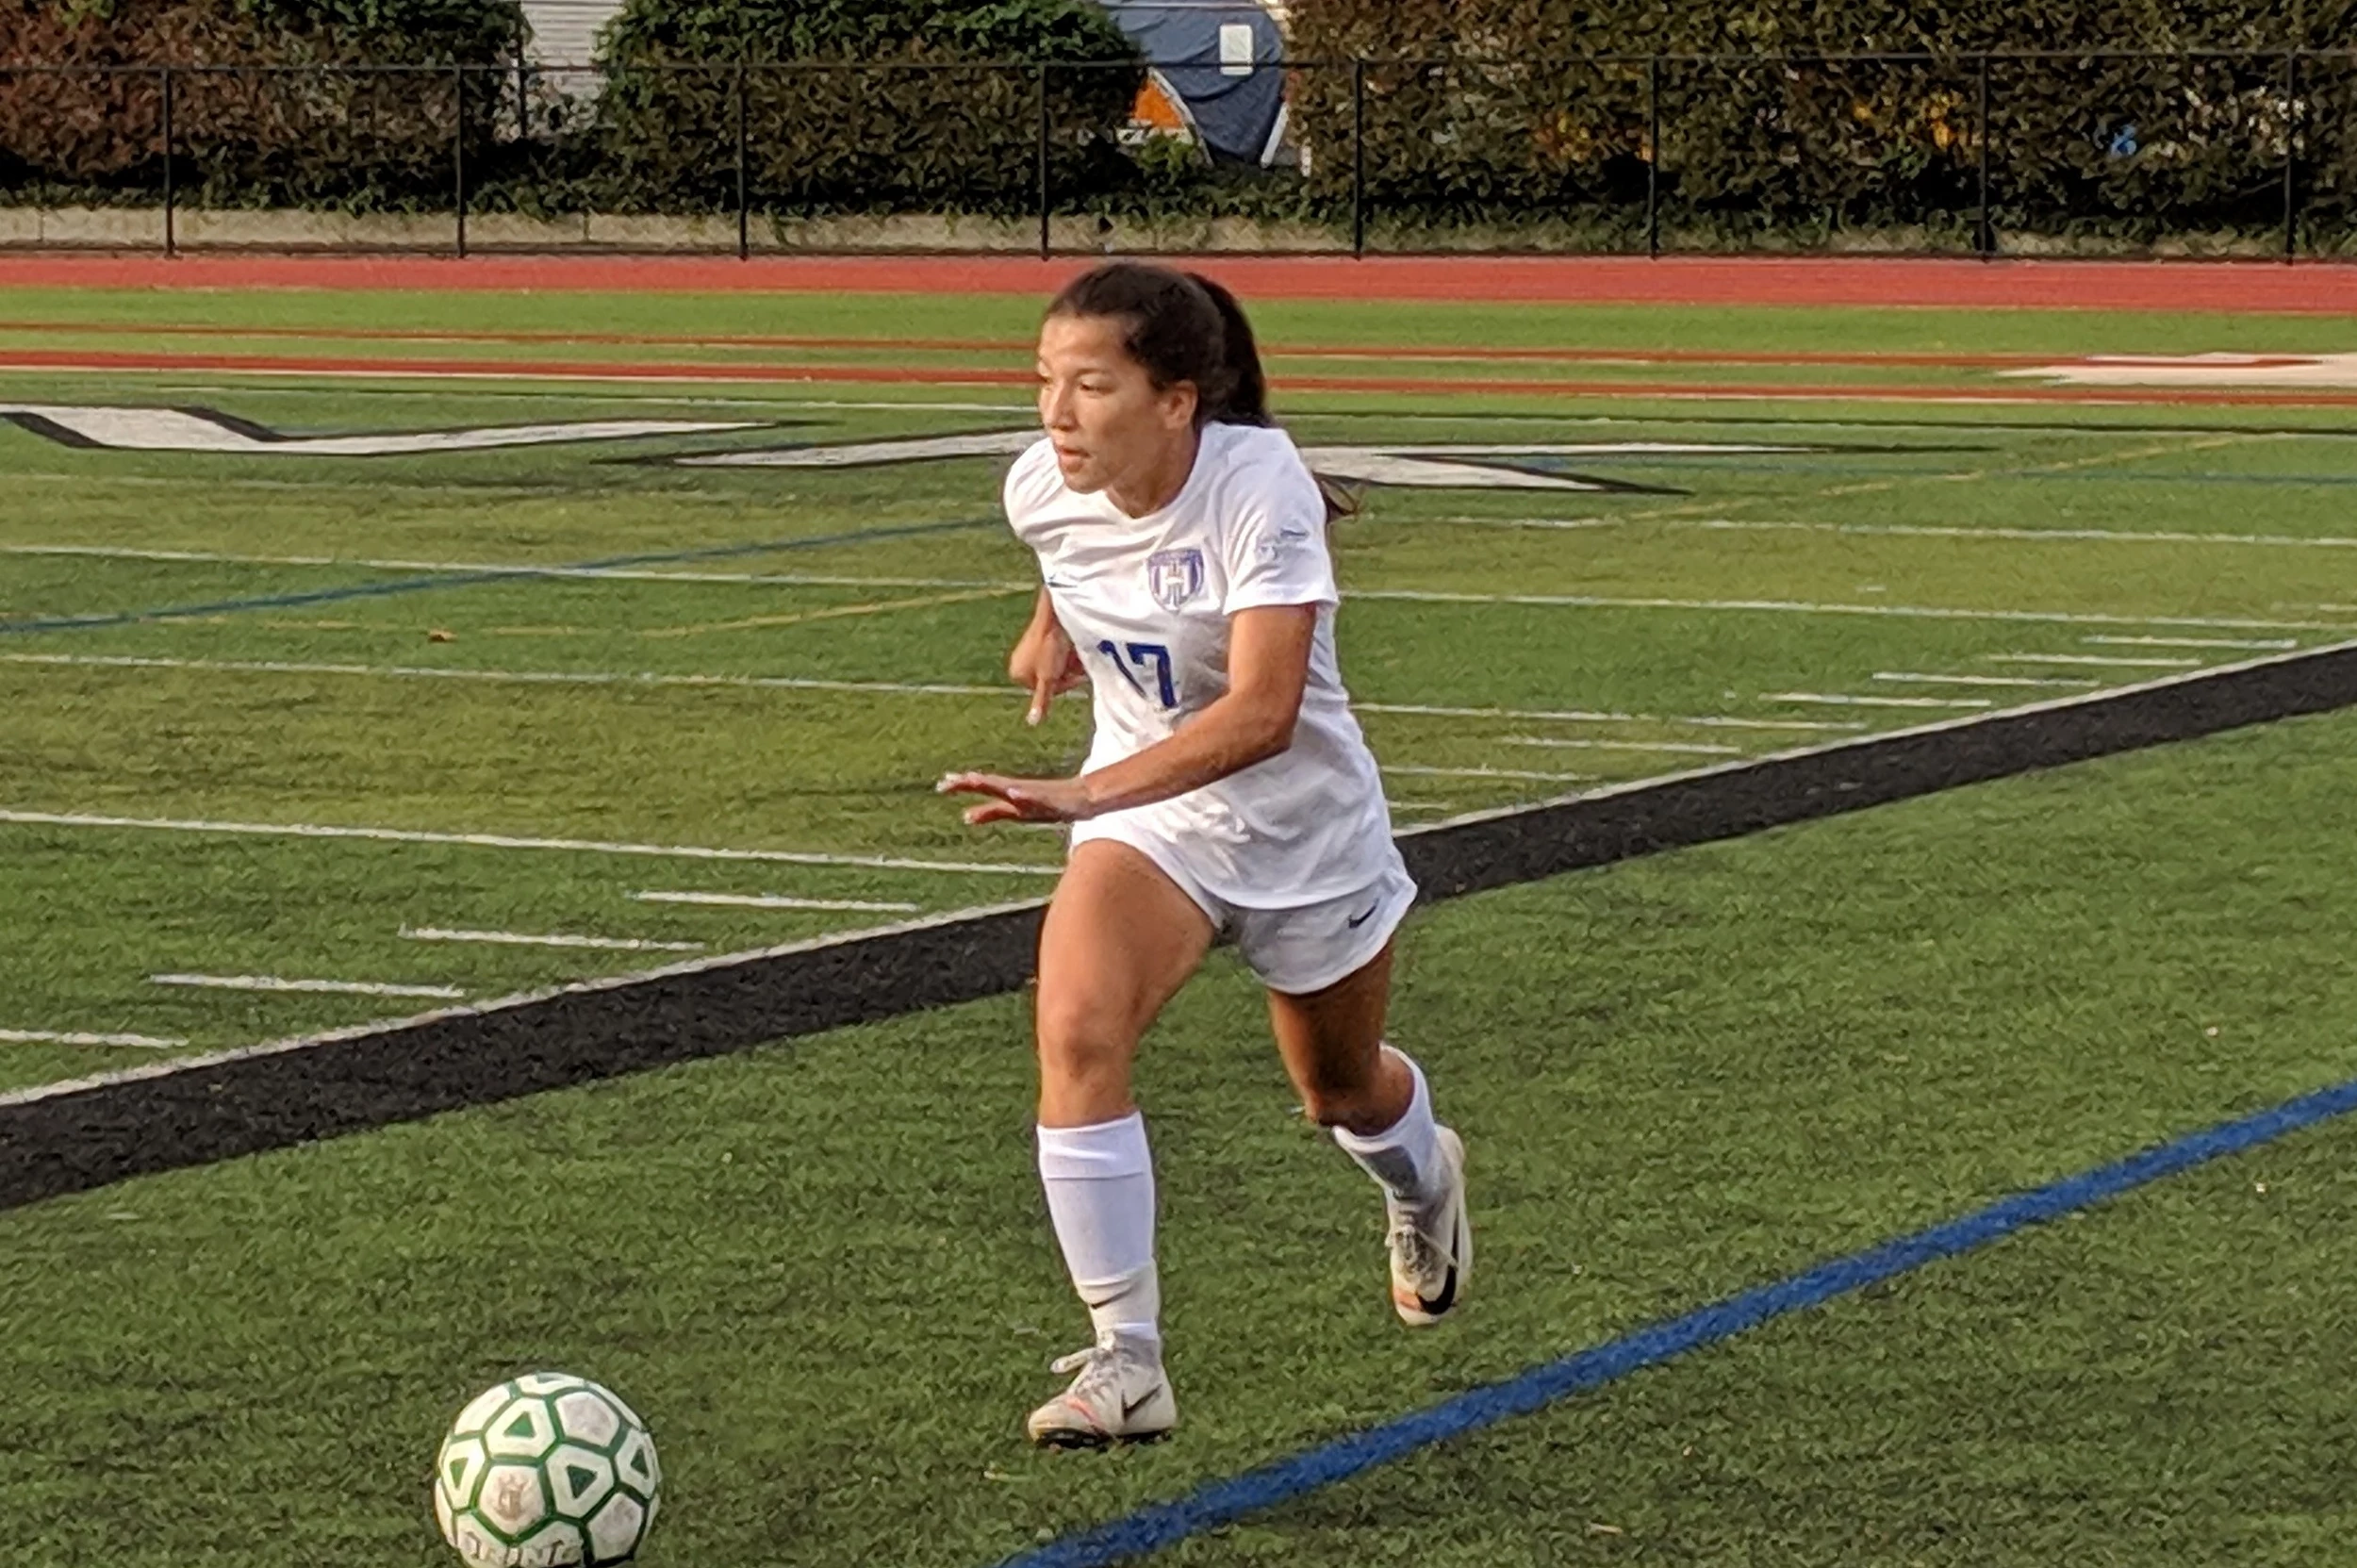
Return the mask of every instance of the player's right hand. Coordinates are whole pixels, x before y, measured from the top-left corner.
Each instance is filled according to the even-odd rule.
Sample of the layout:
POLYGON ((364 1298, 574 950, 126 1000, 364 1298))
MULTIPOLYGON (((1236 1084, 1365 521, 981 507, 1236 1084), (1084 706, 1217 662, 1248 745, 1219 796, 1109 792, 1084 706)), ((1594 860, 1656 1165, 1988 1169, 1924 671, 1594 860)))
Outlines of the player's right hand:
POLYGON ((1058 621, 1050 618, 1036 619, 1019 639, 1009 660, 1010 679, 1031 691, 1031 699, 1025 721, 1034 727, 1044 720, 1052 699, 1085 682, 1086 670, 1074 645, 1058 621))

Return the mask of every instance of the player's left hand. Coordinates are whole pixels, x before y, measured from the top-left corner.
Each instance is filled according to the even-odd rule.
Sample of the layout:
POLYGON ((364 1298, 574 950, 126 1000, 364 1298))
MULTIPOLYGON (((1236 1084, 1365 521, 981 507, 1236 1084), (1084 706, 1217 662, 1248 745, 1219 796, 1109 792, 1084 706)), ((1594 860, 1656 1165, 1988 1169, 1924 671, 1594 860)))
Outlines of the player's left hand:
POLYGON ((981 825, 997 821, 1062 822, 1083 820, 1094 813, 1086 785, 1081 779, 1021 779, 973 772, 953 772, 944 776, 935 788, 942 794, 970 793, 991 798, 965 810, 963 817, 968 825, 981 825))

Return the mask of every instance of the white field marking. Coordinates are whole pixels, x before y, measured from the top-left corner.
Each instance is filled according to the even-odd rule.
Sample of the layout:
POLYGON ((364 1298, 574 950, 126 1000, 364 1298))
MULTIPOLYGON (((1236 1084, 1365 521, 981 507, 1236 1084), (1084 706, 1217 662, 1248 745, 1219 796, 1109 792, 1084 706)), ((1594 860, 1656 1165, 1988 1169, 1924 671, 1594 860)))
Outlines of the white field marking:
POLYGON ((1950 525, 1852 524, 1780 520, 1693 520, 1668 522, 1666 526, 1722 531, 1800 531, 1849 535, 2000 540, 2009 542, 2088 542, 2162 544, 2215 544, 2263 547, 2322 548, 2357 548, 2357 537, 2241 534, 2218 534, 2178 531, 2129 531, 2082 528, 2061 529, 1950 525))
POLYGON ((1346 601, 1373 600, 1560 608, 1654 609, 1704 612, 1756 612, 2059 624, 2181 627, 2241 630, 2348 632, 2352 628, 2334 622, 2279 621, 2239 619, 1964 608, 1880 604, 1854 604, 1788 601, 1688 600, 1666 598, 1569 595, 1483 594, 1429 590, 1360 590, 1346 593, 1346 601))
POLYGON ((868 694, 903 694, 1020 698, 1020 689, 1013 687, 824 680, 813 678, 669 674, 653 672, 537 671, 272 661, 184 659, 152 656, 0 653, 0 663, 95 668, 166 668, 235 673, 308 674, 555 685, 629 685, 801 690, 868 694))
POLYGON ((520 579, 542 578, 799 586, 986 588, 1022 591, 1036 585, 991 580, 779 573, 742 573, 615 568, 544 567, 519 563, 420 561, 397 559, 259 555, 220 553, 84 546, 0 544, 0 554, 84 557, 186 563, 305 567, 350 567, 424 573, 512 574, 520 579))
POLYGON ((922 906, 913 902, 807 899, 777 895, 742 895, 682 891, 638 891, 629 896, 635 900, 652 903, 849 912, 914 913, 922 906))
POLYGON ((307 824, 257 824, 202 819, 143 818, 0 809, 0 822, 38 825, 449 845, 503 849, 560 850, 673 858, 848 867, 948 873, 1060 876, 1061 866, 922 860, 882 856, 830 854, 789 850, 661 845, 483 834, 307 824))
POLYGON ((1833 706, 1904 708, 1986 708, 1992 705, 1991 700, 1813 693, 1793 691, 1760 694, 1762 701, 1833 706))
POLYGON ((1961 685, 1976 686, 2030 688, 2035 687, 2086 688, 2102 685, 2096 679, 2057 677, 2028 677, 1878 671, 1872 674, 1872 680, 1892 683, 1961 685))
POLYGON ((41 1044, 56 1044, 82 1047, 115 1047, 163 1049, 174 1048, 186 1045, 185 1039, 173 1037, 157 1037, 133 1033, 110 1033, 73 1032, 29 1031, 0 1029, 0 1043, 41 1044))
POLYGON ((19 1105, 92 1089, 206 1069, 230 1062, 291 1053, 376 1033, 388 1029, 505 1012, 569 995, 597 994, 661 979, 696 974, 997 915, 1043 909, 1045 899, 960 908, 908 922, 833 933, 761 949, 685 961, 645 971, 570 982, 462 1006, 437 1009, 398 1018, 372 1020, 344 1028, 175 1059, 172 1061, 0 1093, 0 1107, 19 1105))
POLYGON ((1648 723, 1687 726, 1816 732, 1861 728, 1854 724, 1745 718, 1721 716, 1664 717, 1615 712, 1573 710, 1529 710, 1352 701, 1355 712, 1415 716, 1575 722, 1648 723))
POLYGON ((1386 765, 1379 769, 1382 773, 1406 776, 1553 782, 1579 782, 1593 776, 1574 773, 1537 771, 1483 767, 1457 767, 1399 765, 1386 765))
MULTIPOLYGON (((230 1062, 286 1054, 403 1028, 517 1009, 561 996, 602 993, 656 980, 700 973, 989 916, 1044 910, 1044 898, 953 910, 897 925, 835 933, 755 950, 719 955, 639 972, 569 982, 469 1005, 387 1019, 23 1089, 0 1092, 0 1108, 26 1104, 86 1091, 207 1069, 230 1062)), ((2357 641, 2345 641, 2290 655, 2275 653, 2196 672, 2165 675, 2110 691, 2052 698, 2000 712, 1942 718, 1904 729, 1849 737, 1759 757, 1739 756, 1671 775, 1633 779, 1587 790, 1584 799, 1602 800, 1802 756, 1835 754, 1857 747, 1969 728, 2000 718, 2062 712, 2280 664, 2288 658, 2357 652, 2357 641)), ((1538 801, 1486 808, 1410 830, 1410 837, 1475 822, 1508 819, 1555 802, 1538 801)))
POLYGON ((1556 749, 1603 750, 1709 755, 1741 755, 1740 748, 1714 744, 1603 740, 1517 735, 1499 737, 1502 744, 1556 749))
MULTIPOLYGON (((2345 640, 2288 653, 2272 652, 2234 663, 2146 678, 2130 685, 2099 691, 2047 698, 1987 713, 1971 713, 1776 752, 1702 765, 1679 773, 1629 779, 1547 800, 1482 808, 1409 831, 1416 834, 1442 831, 1472 823, 1508 819, 1546 806, 1574 800, 1599 801, 1802 757, 1833 756, 1854 748, 1887 744, 1895 739, 1929 736, 1970 728, 2001 718, 2087 709, 2133 696, 2187 686, 2226 676, 2328 654, 2357 653, 2357 640, 2345 640)), ((8 1101, 0 1094, 0 1106, 8 1101)))
MULTIPOLYGON (((771 409, 782 405, 841 410, 983 412, 1037 417, 1037 405, 931 400, 896 402, 799 398, 783 383, 778 395, 771 397, 666 396, 654 394, 602 392, 572 394, 576 400, 613 404, 699 408, 715 407, 771 409)), ((297 389, 242 385, 157 383, 157 392, 176 394, 303 397, 297 389)), ((430 388, 383 387, 358 389, 360 396, 444 398, 448 393, 430 388)), ((550 394, 540 391, 506 391, 486 388, 469 391, 470 399, 503 399, 547 402, 550 394)), ((1544 417, 1525 415, 1501 417, 1528 419, 1544 417)))
POLYGON ((2298 647, 2297 639, 2218 639, 2178 637, 2133 636, 2095 635, 2083 636, 2081 642, 2093 645, 2106 645, 2243 650, 2289 650, 2298 647))
POLYGON ((2101 355, 2049 365, 2000 371, 2000 376, 2019 378, 2036 377, 2069 386, 2204 386, 2331 388, 2357 386, 2357 354, 2256 354, 2218 352, 2181 355, 2101 355))
POLYGON ((225 976, 169 973, 150 975, 149 982, 162 985, 274 992, 291 992, 453 999, 464 998, 464 991, 454 986, 403 984, 311 979, 288 979, 268 976, 225 976))
POLYGON ((1634 526, 1641 520, 1667 529, 1762 532, 1793 531, 1854 536, 1906 536, 2004 541, 2166 544, 2216 544, 2258 547, 2357 548, 2357 537, 2092 529, 2056 529, 1950 525, 1854 524, 1788 520, 1598 518, 1577 519, 1505 519, 1452 517, 1437 520, 1446 523, 1521 529, 1569 530, 1634 526))
POLYGON ((174 408, 0 403, 0 416, 20 416, 72 434, 78 442, 110 450, 217 454, 269 456, 366 456, 455 453, 657 437, 725 433, 758 428, 748 421, 608 421, 413 433, 314 437, 258 434, 206 413, 174 408))
POLYGON ((1420 814, 1433 812, 1444 812, 1456 809, 1457 801, 1408 801, 1404 802, 1390 802, 1389 809, 1396 815, 1420 814))
MULTIPOLYGON (((223 673, 318 674, 361 677, 472 681, 497 684, 734 687, 873 694, 956 696, 1013 700, 1023 694, 1013 686, 853 681, 813 678, 598 671, 523 671, 484 668, 354 665, 323 662, 218 660, 159 656, 0 652, 0 664, 95 668, 182 669, 223 673)), ((1353 702, 1354 710, 1362 713, 1538 721, 1641 723, 1722 728, 1817 732, 1856 729, 1857 725, 1708 716, 1674 717, 1578 710, 1546 710, 1353 702)))
POLYGON ((688 952, 703 950, 705 944, 689 941, 667 941, 566 934, 531 934, 492 931, 457 930, 435 928, 412 928, 404 926, 398 935, 409 940, 578 949, 688 952))
POLYGON ((2188 668, 2200 667, 2204 661, 2198 658, 2156 657, 2125 657, 2076 654, 2049 654, 2011 652, 1981 655, 1985 662, 1990 662, 2137 668, 2188 668))

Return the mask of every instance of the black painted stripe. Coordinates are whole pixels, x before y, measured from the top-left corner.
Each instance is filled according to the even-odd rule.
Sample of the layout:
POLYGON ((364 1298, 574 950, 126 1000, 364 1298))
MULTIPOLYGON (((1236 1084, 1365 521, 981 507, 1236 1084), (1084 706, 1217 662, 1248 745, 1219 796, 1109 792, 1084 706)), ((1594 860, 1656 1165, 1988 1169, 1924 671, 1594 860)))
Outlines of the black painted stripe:
MULTIPOLYGON (((1030 978, 1041 905, 1034 903, 863 937, 729 959, 272 1049, 225 1055, 0 1102, 0 1210, 178 1167, 219 1161, 1014 991, 1030 978)), ((2159 680, 2130 688, 1779 754, 1404 834, 1401 848, 1427 900, 1450 898, 2087 759, 2357 704, 2357 642, 2159 680)))

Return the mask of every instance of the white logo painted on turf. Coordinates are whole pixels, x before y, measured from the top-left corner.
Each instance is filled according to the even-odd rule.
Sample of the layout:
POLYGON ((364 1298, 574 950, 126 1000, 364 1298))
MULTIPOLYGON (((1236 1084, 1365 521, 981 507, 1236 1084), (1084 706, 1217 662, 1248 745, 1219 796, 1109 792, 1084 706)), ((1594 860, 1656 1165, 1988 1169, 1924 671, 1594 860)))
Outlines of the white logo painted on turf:
MULTIPOLYGON (((1605 492, 1642 491, 1653 487, 1583 474, 1546 470, 1533 466, 1565 458, 1791 454, 1824 450, 1814 446, 1783 444, 1624 441, 1592 443, 1314 445, 1300 448, 1301 457, 1314 472, 1330 479, 1408 487, 1605 492)), ((701 468, 842 468, 1021 454, 1041 437, 1037 429, 1025 429, 823 446, 793 446, 701 454, 674 459, 683 466, 701 468)))
POLYGON ((488 427, 400 434, 292 437, 210 409, 21 404, 0 404, 0 418, 63 444, 102 449, 284 456, 371 456, 453 453, 591 441, 715 433, 758 428, 762 421, 612 421, 488 427))
POLYGON ((2325 388, 2357 387, 2357 354, 2280 354, 2209 353, 2185 355, 2092 355, 2083 359, 1999 372, 2008 377, 2043 379, 2072 386, 2151 386, 2325 388))

